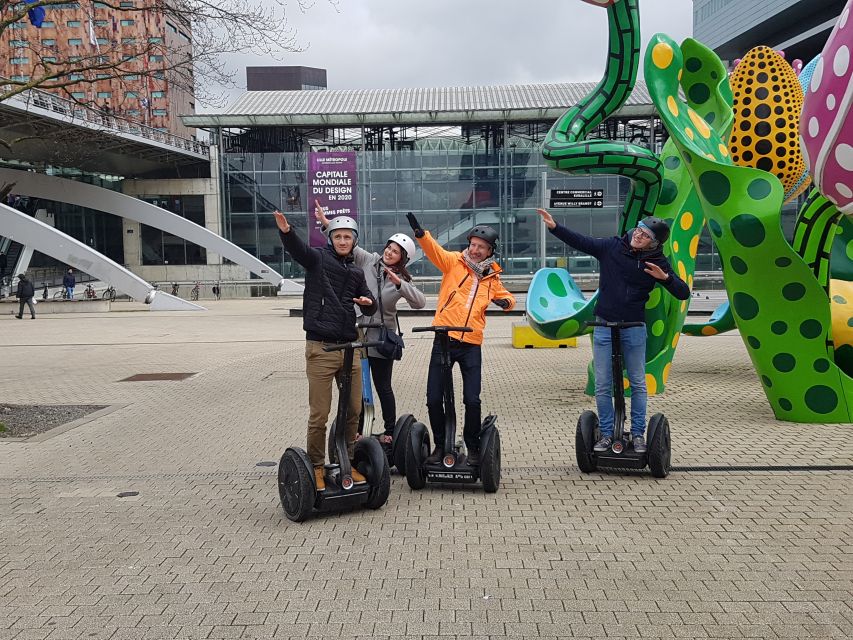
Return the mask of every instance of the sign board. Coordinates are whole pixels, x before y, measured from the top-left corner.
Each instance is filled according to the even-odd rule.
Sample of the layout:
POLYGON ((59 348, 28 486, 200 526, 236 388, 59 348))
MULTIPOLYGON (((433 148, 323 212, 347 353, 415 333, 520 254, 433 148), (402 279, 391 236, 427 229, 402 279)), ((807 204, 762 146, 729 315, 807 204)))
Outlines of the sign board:
POLYGON ((314 207, 315 199, 324 209, 328 219, 342 215, 357 219, 357 172, 355 152, 310 152, 308 162, 308 217, 310 233, 310 246, 325 246, 327 240, 314 216, 314 207))
POLYGON ((550 189, 550 208, 603 208, 603 203, 604 193, 603 189, 550 189))

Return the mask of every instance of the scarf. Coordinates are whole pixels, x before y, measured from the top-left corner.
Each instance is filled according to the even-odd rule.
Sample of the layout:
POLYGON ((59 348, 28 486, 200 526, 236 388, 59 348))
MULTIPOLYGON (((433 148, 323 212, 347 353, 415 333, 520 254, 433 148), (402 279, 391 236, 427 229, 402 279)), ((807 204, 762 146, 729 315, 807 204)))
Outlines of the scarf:
POLYGON ((483 277, 487 274, 491 267, 496 262, 493 255, 478 263, 469 258, 468 249, 466 248, 462 253, 463 258, 467 266, 474 272, 478 279, 483 277))

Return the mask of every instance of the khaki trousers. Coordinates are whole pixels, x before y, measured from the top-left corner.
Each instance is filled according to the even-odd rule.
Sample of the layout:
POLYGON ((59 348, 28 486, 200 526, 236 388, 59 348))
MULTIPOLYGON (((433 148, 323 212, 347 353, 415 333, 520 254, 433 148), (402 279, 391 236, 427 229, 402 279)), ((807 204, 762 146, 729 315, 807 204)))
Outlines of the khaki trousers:
MULTIPOLYGON (((323 465, 325 461, 326 443, 326 426, 332 403, 333 380, 339 380, 344 364, 344 351, 323 352, 324 343, 308 340, 305 347, 306 370, 309 386, 309 405, 310 411, 307 432, 307 454, 313 465, 323 465)), ((352 379, 346 428, 346 440, 348 444, 348 456, 352 459, 354 442, 356 437, 361 409, 362 392, 361 361, 360 354, 356 352, 353 359, 352 370, 352 379)))

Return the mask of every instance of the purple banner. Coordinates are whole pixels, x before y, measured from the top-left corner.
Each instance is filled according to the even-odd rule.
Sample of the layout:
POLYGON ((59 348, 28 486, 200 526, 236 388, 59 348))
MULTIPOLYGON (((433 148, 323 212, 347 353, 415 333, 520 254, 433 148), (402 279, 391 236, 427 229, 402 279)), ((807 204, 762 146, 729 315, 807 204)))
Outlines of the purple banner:
POLYGON ((324 208, 326 215, 330 219, 340 215, 348 216, 357 220, 357 173, 355 152, 309 152, 308 171, 308 183, 309 187, 308 202, 309 209, 308 216, 310 232, 310 245, 316 247, 325 245, 327 241, 314 217, 314 208, 315 200, 324 208))

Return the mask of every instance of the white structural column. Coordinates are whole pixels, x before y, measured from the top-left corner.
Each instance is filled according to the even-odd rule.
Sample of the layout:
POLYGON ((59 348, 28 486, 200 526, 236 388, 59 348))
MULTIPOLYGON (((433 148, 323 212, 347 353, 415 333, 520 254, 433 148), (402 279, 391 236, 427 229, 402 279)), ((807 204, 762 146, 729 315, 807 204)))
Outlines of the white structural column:
POLYGON ((247 252, 213 232, 199 225, 159 207, 127 195, 89 184, 33 172, 0 168, 0 183, 15 183, 14 194, 24 195, 73 204, 121 216, 167 232, 206 248, 225 257, 274 285, 281 291, 293 292, 302 291, 302 286, 284 278, 277 272, 247 252))
POLYGON ((3 231, 3 235, 25 246, 27 251, 34 248, 41 252, 111 284, 134 299, 148 303, 153 310, 205 310, 204 307, 160 291, 154 290, 151 285, 128 270, 81 242, 32 217, 6 205, 0 203, 0 227, 3 231))

